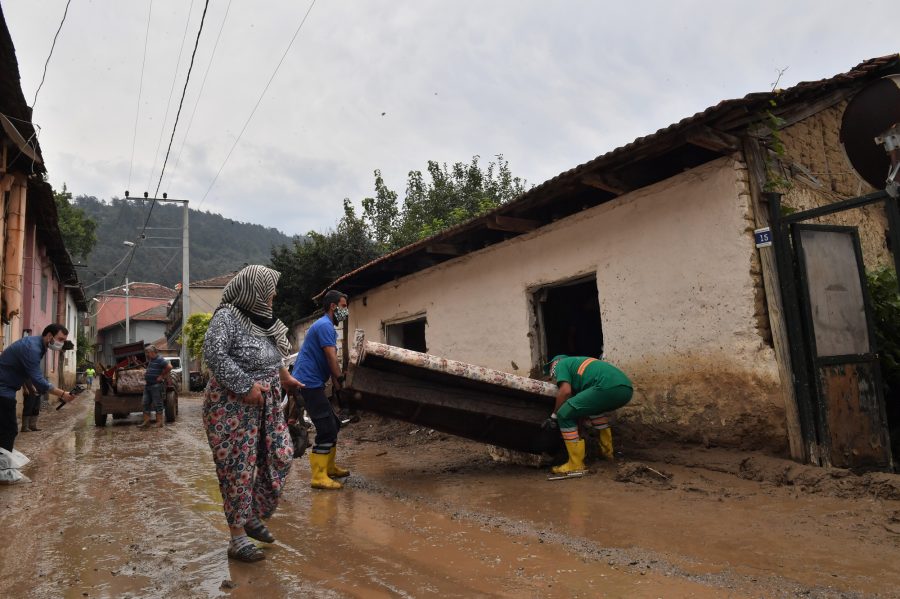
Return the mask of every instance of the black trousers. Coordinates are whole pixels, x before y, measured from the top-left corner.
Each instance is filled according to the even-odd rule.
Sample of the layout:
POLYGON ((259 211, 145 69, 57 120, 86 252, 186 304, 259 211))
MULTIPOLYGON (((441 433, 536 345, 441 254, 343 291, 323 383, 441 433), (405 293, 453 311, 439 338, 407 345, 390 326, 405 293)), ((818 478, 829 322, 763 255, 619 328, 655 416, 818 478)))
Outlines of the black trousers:
POLYGON ((25 394, 23 397, 23 406, 22 417, 24 418, 28 416, 38 416, 40 412, 41 402, 41 395, 33 395, 25 394))
POLYGON ((336 443, 340 423, 329 400, 325 394, 324 388, 302 388, 300 391, 304 401, 306 409, 315 426, 316 432, 315 443, 312 449, 313 453, 329 453, 336 443))
POLYGON ((0 397, 0 447, 12 452, 14 446, 14 442, 18 432, 16 412, 16 397, 0 397))

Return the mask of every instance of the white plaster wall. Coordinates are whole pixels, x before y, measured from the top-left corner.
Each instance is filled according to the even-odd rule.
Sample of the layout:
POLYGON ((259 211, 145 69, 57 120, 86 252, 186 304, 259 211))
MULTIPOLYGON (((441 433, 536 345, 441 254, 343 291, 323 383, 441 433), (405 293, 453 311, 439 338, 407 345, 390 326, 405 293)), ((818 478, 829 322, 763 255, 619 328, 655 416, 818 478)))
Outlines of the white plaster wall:
POLYGON ((607 359, 623 368, 635 382, 636 397, 623 413, 634 421, 658 431, 699 440, 729 440, 736 436, 764 437, 769 444, 779 444, 784 435, 775 356, 755 329, 753 281, 749 268, 755 251, 746 192, 733 159, 723 158, 613 201, 584 211, 520 237, 381 286, 351 300, 351 329, 364 328, 369 338, 382 339, 382 323, 423 312, 427 315, 426 342, 430 353, 527 376, 532 367, 529 295, 532 288, 583 275, 596 273, 607 359))

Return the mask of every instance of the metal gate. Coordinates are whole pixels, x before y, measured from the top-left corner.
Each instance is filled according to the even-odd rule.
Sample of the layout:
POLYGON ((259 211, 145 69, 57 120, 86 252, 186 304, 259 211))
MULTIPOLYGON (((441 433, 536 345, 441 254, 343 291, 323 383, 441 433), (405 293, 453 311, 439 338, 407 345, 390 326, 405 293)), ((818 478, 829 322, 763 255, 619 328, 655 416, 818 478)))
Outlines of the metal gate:
POLYGON ((769 194, 775 248, 790 343, 795 387, 805 443, 813 463, 856 469, 891 469, 892 461, 883 390, 869 296, 857 227, 803 224, 808 220, 878 202, 885 201, 893 236, 898 218, 896 201, 880 192, 787 216, 780 216, 780 195, 769 194))
POLYGON ((858 231, 856 227, 794 224, 791 231, 799 278, 804 327, 811 360, 811 373, 816 392, 815 408, 821 455, 824 462, 835 466, 855 468, 890 467, 890 450, 879 365, 858 231))

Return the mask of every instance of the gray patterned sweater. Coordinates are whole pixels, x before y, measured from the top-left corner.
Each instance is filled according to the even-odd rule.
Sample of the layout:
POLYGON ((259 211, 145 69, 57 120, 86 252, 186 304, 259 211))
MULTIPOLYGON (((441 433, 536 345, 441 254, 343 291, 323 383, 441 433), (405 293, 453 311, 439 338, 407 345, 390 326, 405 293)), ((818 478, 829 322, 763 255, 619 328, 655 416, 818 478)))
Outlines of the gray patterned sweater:
POLYGON ((203 354, 213 376, 219 385, 237 394, 246 394, 256 381, 276 382, 279 368, 283 365, 281 356, 271 338, 252 335, 240 323, 231 308, 226 307, 218 310, 211 319, 203 344, 203 354))

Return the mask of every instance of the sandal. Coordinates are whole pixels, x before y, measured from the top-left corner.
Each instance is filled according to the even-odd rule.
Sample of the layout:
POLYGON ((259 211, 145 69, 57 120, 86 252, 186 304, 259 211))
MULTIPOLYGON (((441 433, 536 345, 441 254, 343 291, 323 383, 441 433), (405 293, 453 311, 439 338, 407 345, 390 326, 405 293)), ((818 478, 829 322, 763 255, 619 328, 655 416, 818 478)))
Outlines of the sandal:
POLYGON ((251 563, 265 559, 265 555, 257 546, 252 543, 247 543, 238 549, 234 549, 230 544, 229 546, 227 554, 229 558, 244 562, 251 563))
POLYGON ((257 527, 251 527, 248 525, 244 525, 244 530, 249 537, 262 542, 269 543, 275 543, 275 538, 264 524, 261 521, 257 527))

